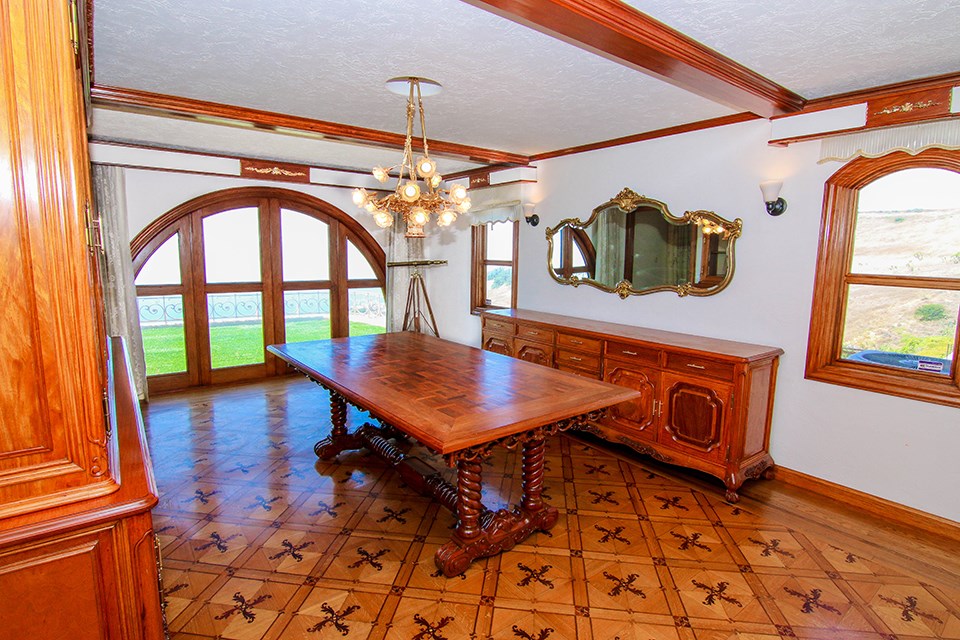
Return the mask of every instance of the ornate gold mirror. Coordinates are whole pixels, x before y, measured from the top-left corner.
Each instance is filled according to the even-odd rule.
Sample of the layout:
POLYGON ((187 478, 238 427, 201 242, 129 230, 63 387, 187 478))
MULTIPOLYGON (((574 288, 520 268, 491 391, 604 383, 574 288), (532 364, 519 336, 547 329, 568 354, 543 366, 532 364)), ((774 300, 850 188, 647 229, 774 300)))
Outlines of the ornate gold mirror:
POLYGON ((734 244, 742 230, 742 220, 738 218, 731 222, 710 211, 688 211, 680 217, 673 216, 664 203, 638 194, 626 187, 616 197, 594 209, 586 222, 573 218, 562 220, 558 226, 546 230, 549 272, 557 282, 574 286, 585 284, 625 297, 672 290, 680 296, 703 296, 716 294, 728 285, 734 272, 734 244))

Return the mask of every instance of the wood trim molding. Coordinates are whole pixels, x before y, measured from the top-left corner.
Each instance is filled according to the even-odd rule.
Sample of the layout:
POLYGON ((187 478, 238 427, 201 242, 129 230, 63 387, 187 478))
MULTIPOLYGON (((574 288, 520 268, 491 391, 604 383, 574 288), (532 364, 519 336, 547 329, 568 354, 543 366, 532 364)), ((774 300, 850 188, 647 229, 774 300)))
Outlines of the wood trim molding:
POLYGON ((838 501, 860 510, 882 518, 894 524, 921 530, 935 536, 960 542, 960 523, 876 496, 778 465, 774 469, 774 479, 789 485, 797 487, 830 499, 838 501))
MULTIPOLYGON (((406 137, 401 134, 273 112, 144 91, 95 84, 91 91, 93 103, 98 106, 119 110, 151 114, 217 118, 224 120, 224 124, 235 123, 252 124, 258 128, 270 130, 281 128, 321 135, 325 139, 336 141, 360 141, 369 145, 397 149, 403 149, 406 137)), ((429 140, 431 150, 438 154, 462 158, 470 161, 510 165, 527 165, 529 160, 524 155, 436 140, 429 140)), ((423 144, 414 139, 413 146, 419 149, 423 144)))
POLYGON ((622 137, 543 153, 530 156, 531 162, 602 149, 660 138, 748 121, 758 119, 762 117, 752 113, 745 112, 694 122, 622 137))
POLYGON ((799 111, 805 104, 804 98, 637 10, 617 0, 463 0, 467 3, 602 56, 719 103, 766 117, 799 111))

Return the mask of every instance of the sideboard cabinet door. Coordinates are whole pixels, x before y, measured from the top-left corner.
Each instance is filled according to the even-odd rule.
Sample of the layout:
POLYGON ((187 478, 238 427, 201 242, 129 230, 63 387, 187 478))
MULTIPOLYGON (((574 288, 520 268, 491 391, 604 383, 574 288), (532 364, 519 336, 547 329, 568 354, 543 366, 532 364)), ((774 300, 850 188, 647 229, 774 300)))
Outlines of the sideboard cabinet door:
POLYGON ((663 427, 659 437, 661 441, 682 452, 706 460, 721 460, 723 452, 722 446, 726 436, 725 417, 731 393, 730 386, 718 382, 663 373, 663 427))
POLYGON ((626 435, 651 441, 657 441, 657 423, 660 388, 660 372, 654 369, 620 363, 608 360, 605 367, 604 380, 611 383, 638 391, 642 394, 640 398, 616 405, 609 409, 603 424, 615 427, 626 435))

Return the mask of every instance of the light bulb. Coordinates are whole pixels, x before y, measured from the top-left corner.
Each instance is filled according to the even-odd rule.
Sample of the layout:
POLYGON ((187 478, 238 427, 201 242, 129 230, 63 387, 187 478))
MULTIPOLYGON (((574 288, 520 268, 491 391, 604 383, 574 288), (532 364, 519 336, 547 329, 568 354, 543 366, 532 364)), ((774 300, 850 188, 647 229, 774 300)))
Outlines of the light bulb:
POLYGON ((390 213, 383 211, 379 211, 374 214, 374 220, 377 225, 381 228, 385 228, 390 227, 393 223, 393 217, 390 213))
POLYGON ((469 210, 471 206, 471 202, 469 198, 465 198, 457 204, 457 207, 461 213, 465 213, 469 210))
POLYGON ((430 178, 436 171, 436 166, 430 158, 426 157, 422 157, 417 161, 416 170, 419 175, 424 178, 430 178))
POLYGON ((400 194, 403 200, 411 203, 416 201, 420 196, 420 189, 418 184, 412 181, 408 181, 403 187, 400 194))
POLYGON ((358 188, 353 191, 352 198, 353 202, 356 206, 361 207, 366 203, 368 199, 368 195, 365 189, 362 188, 358 188))
POLYGON ((461 184, 456 184, 451 187, 450 192, 450 197, 454 203, 459 204, 464 201, 467 196, 467 189, 461 184))
POLYGON ((421 207, 414 207, 410 213, 410 222, 414 225, 420 227, 426 225, 429 219, 427 211, 421 207))
POLYGON ((388 170, 381 166, 373 167, 372 174, 379 182, 384 183, 389 179, 389 175, 388 170))
POLYGON ((455 211, 451 209, 444 209, 440 214, 437 221, 437 225, 446 227, 453 223, 456 219, 457 215, 455 211))
POLYGON ((429 179, 429 183, 433 188, 437 188, 440 184, 444 178, 440 174, 434 173, 429 179))
POLYGON ((362 206, 366 211, 370 213, 374 213, 377 207, 375 202, 371 198, 362 206))

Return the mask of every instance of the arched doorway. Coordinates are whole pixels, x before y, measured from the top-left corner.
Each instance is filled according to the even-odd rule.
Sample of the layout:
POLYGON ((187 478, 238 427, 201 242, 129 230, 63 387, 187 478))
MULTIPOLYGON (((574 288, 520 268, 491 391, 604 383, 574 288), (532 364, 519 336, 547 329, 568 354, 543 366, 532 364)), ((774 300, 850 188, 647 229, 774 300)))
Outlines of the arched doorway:
POLYGON ((331 204, 299 192, 275 188, 250 187, 223 190, 192 199, 165 213, 136 236, 131 244, 150 392, 264 377, 284 373, 285 365, 263 351, 267 344, 385 332, 384 272, 385 256, 380 246, 358 222, 331 204))

